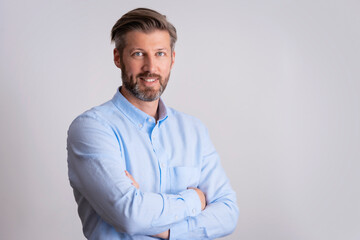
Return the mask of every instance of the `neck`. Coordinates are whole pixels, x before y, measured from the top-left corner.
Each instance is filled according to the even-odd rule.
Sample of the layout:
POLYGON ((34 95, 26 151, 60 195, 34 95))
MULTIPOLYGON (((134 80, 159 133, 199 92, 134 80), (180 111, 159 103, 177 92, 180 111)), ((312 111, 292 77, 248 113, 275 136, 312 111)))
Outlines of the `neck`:
POLYGON ((120 92, 129 102, 137 108, 149 115, 153 117, 157 120, 158 120, 158 109, 159 99, 152 101, 144 101, 137 98, 130 92, 124 87, 121 87, 120 92))

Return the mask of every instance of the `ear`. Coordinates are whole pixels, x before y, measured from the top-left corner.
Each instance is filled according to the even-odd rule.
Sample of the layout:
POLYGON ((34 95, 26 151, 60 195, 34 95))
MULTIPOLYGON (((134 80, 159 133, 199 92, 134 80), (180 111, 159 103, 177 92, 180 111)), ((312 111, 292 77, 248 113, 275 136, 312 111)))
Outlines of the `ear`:
POLYGON ((120 54, 119 52, 115 47, 113 51, 114 58, 114 62, 117 67, 121 69, 120 58, 120 54))
POLYGON ((175 51, 173 51, 172 54, 171 64, 170 68, 172 69, 173 66, 175 62, 175 51))

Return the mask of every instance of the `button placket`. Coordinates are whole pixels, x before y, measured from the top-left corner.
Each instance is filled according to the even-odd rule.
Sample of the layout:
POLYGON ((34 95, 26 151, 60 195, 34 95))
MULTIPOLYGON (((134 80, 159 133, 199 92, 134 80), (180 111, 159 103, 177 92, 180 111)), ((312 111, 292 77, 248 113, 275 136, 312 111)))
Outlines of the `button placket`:
MULTIPOLYGON (((158 129, 155 127, 151 130, 150 139, 154 151, 156 155, 160 170, 160 190, 161 192, 165 192, 166 188, 166 181, 167 167, 166 163, 163 162, 163 157, 164 153, 159 144, 161 144, 157 140, 158 129)), ((150 120, 149 118, 148 121, 150 120)))

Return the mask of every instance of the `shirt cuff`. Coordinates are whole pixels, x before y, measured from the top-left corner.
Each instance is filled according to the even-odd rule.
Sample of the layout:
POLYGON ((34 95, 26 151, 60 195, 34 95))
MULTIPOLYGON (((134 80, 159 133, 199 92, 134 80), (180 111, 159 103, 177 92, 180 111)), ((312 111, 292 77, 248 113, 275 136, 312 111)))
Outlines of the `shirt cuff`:
POLYGON ((187 216, 192 216, 192 217, 196 216, 201 213, 201 202, 199 197, 197 193, 194 189, 189 189, 179 193, 179 195, 183 198, 187 208, 187 216))
POLYGON ((170 229, 170 233, 169 240, 175 240, 179 238, 179 236, 180 236, 185 233, 189 230, 188 222, 185 218, 185 220, 172 226, 170 229))

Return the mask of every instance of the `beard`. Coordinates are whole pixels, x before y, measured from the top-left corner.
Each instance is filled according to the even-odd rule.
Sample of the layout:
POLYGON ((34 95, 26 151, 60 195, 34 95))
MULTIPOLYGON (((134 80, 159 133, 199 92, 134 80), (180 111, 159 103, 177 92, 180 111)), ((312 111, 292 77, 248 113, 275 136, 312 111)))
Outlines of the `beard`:
POLYGON ((143 101, 148 101, 146 102, 154 101, 160 98, 166 87, 169 79, 170 77, 170 73, 164 78, 157 74, 152 74, 148 72, 138 74, 135 78, 133 75, 128 76, 126 72, 127 72, 125 66, 122 67, 123 70, 121 74, 122 76, 122 82, 124 87, 134 96, 139 99, 143 101), (143 86, 141 90, 141 87, 139 83, 140 79, 145 77, 153 77, 158 79, 160 85, 159 89, 156 89, 152 87, 149 87, 143 86))

